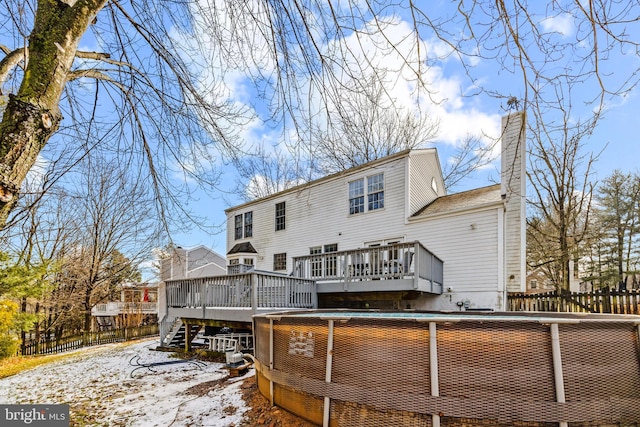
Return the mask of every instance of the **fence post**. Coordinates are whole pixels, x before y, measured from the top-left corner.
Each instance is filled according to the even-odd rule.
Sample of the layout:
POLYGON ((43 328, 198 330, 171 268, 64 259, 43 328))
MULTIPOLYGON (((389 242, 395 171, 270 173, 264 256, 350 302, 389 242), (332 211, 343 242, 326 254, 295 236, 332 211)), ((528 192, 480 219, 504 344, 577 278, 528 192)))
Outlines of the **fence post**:
POLYGON ((611 306, 611 294, 610 287, 609 289, 608 287, 604 289, 603 304, 604 313, 612 313, 611 306))

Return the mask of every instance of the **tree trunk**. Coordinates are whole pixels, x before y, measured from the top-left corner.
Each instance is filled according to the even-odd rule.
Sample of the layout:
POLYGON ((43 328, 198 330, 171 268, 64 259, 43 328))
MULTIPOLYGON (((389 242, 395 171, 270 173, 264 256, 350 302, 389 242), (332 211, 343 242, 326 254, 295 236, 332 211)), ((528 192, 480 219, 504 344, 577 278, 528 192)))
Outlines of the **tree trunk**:
POLYGON ((36 160, 39 153, 50 137, 57 129, 61 120, 60 115, 42 107, 26 102, 20 101, 17 97, 10 95, 9 100, 0 129, 0 226, 4 225, 10 211, 15 205, 21 184, 36 160))
POLYGON ((87 290, 85 294, 85 299, 84 304, 85 308, 84 319, 84 326, 83 328, 85 332, 91 332, 91 325, 92 321, 91 310, 91 291, 87 290))
POLYGON ((9 213, 16 203, 21 185, 28 172, 36 161, 38 155, 51 136, 58 128, 62 118, 58 109, 59 100, 67 82, 69 71, 73 63, 80 39, 97 13, 105 4, 106 0, 78 0, 71 6, 59 0, 39 0, 37 6, 34 28, 29 37, 28 60, 21 85, 16 95, 11 95, 0 124, 0 228, 4 227, 9 213))

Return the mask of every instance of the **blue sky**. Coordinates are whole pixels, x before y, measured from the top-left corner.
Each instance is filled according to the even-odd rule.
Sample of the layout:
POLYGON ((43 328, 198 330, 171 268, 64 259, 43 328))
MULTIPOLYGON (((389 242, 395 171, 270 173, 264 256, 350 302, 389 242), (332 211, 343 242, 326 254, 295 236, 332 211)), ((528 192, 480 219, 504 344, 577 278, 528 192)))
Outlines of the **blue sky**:
MULTIPOLYGON (((387 24, 384 37, 375 31, 361 31, 359 40, 352 31, 337 38, 322 38, 324 51, 343 46, 350 54, 342 66, 366 73, 372 69, 386 69, 386 89, 396 101, 395 108, 421 112, 440 120, 439 136, 427 144, 438 149, 442 164, 446 163, 455 148, 468 134, 485 135, 487 144, 499 135, 500 117, 506 113, 505 96, 514 96, 520 100, 526 95, 525 86, 516 61, 509 60, 498 33, 491 36, 494 47, 480 56, 469 56, 462 62, 432 31, 420 27, 418 45, 415 41, 410 13, 390 6, 377 18, 387 24), (417 94, 411 71, 403 65, 403 58, 413 58, 413 64, 421 64, 421 78, 428 83, 428 92, 417 94), (390 50, 387 39, 396 47, 390 50)), ((177 41, 194 46, 211 56, 194 59, 194 64, 202 68, 203 86, 219 88, 219 92, 203 94, 213 101, 226 101, 247 109, 255 115, 237 132, 249 151, 257 145, 266 147, 283 146, 283 134, 289 143, 295 142, 296 136, 267 120, 268 108, 260 103, 248 76, 260 71, 268 75, 275 65, 267 53, 264 42, 254 36, 260 33, 248 28, 249 40, 229 40, 230 45, 248 43, 259 65, 246 70, 221 61, 207 25, 201 26, 195 23, 192 34, 173 33, 177 41)), ((640 119, 636 118, 640 107, 638 88, 634 88, 623 98, 608 97, 605 103, 605 113, 593 135, 585 143, 584 154, 602 152, 593 172, 592 180, 604 179, 615 169, 630 172, 637 172, 640 147, 635 137, 640 134, 640 119)), ((590 50, 587 26, 570 13, 579 2, 567 0, 534 3, 527 5, 535 29, 547 33, 549 42, 560 46, 553 61, 542 67, 552 73, 570 69, 574 64, 572 55, 581 56, 590 50)), ((218 234, 197 229, 173 234, 173 243, 186 247, 205 245, 223 254, 226 250, 225 221, 224 210, 243 201, 231 192, 236 187, 237 175, 233 167, 220 163, 223 173, 218 198, 202 191, 187 207, 209 224, 221 226, 218 234)), ((604 77, 614 86, 639 69, 640 58, 633 50, 615 49, 601 65, 604 77)), ((448 34, 457 35, 467 32, 461 22, 456 2, 435 1, 427 3, 429 18, 443 18, 448 34)), ((573 119, 578 120, 593 107, 583 102, 592 98, 597 86, 593 79, 588 79, 573 88, 573 119)), ((474 174, 452 191, 456 192, 491 184, 499 177, 499 160, 474 174)), ((98 42, 87 35, 81 48, 87 50, 99 49, 98 42)), ((493 22, 485 15, 477 19, 485 31, 493 22)), ((541 51, 532 44, 530 54, 534 61, 540 60, 541 51)), ((316 107, 317 93, 309 89, 308 104, 316 107)), ((224 6, 216 3, 216 7, 223 16, 216 22, 225 23, 224 6)), ((473 53, 474 45, 463 43, 467 53, 473 53)), ((334 6, 359 3, 334 1, 334 6)), ((250 8, 257 0, 240 2, 250 8)), ((301 86, 305 88, 305 76, 300 76, 301 86)), ((484 7, 488 10, 493 6, 479 2, 484 7)), ((638 30, 628 32, 633 39, 638 30)), ((240 33, 229 31, 233 38, 240 33)), ((358 30, 372 29, 363 25, 358 30)), ((507 7, 514 7, 507 1, 507 7)))
MULTIPOLYGON (((430 59, 422 77, 430 83, 431 96, 416 97, 411 95, 414 88, 401 64, 399 56, 380 47, 379 39, 372 35, 370 44, 361 39, 356 42, 352 36, 326 42, 328 46, 341 44, 350 47, 354 61, 366 53, 373 67, 385 67, 398 73, 389 79, 395 83, 386 88, 396 97, 401 108, 417 108, 440 119, 440 134, 429 146, 436 146, 443 165, 466 134, 498 135, 501 115, 505 114, 505 100, 489 95, 490 90, 520 98, 524 97, 524 84, 515 64, 511 71, 488 59, 470 59, 466 64, 471 67, 472 80, 455 55, 447 55, 447 46, 437 40, 432 33, 423 30, 420 41, 423 52, 435 52, 436 59, 430 59), (480 85, 485 91, 476 90, 480 85)), ((616 169, 629 172, 638 171, 637 163, 640 156, 640 145, 635 141, 640 132, 640 119, 636 118, 640 107, 638 89, 634 89, 623 98, 609 98, 605 104, 605 113, 596 130, 585 142, 583 154, 600 155, 593 171, 592 181, 603 179, 616 169)), ((533 12, 538 28, 551 33, 550 39, 566 44, 566 49, 578 55, 582 49, 588 49, 578 22, 570 14, 558 11, 543 9, 533 12)), ((205 196, 189 207, 207 218, 209 223, 224 225, 224 209, 241 202, 240 198, 228 194, 215 200, 205 196)), ((174 234, 173 239, 176 244, 186 247, 205 245, 223 254, 226 250, 225 233, 211 234, 195 229, 188 233, 174 234)), ((225 78, 228 96, 234 102, 251 104, 258 116, 263 112, 251 96, 254 92, 241 72, 231 72, 225 78)), ((639 59, 636 54, 622 51, 610 56, 604 65, 607 77, 615 81, 638 67, 639 59)), ((393 23, 386 36, 395 43, 400 53, 411 49, 411 24, 408 17, 401 14, 388 17, 393 23)), ((256 120, 241 131, 243 139, 268 145, 278 144, 281 128, 272 129, 256 120)), ((584 103, 597 89, 593 80, 588 80, 583 84, 574 88, 572 118, 578 120, 593 107, 584 103)), ((455 192, 491 184, 499 177, 499 161, 495 161, 491 166, 475 173, 451 192, 455 192)), ((235 173, 232 167, 225 167, 222 186, 228 188, 235 186, 235 173)), ((455 14, 447 2, 431 4, 429 13, 455 14)), ((559 56, 557 67, 571 67, 573 58, 559 56)), ((261 65, 268 67, 273 65, 266 61, 261 65)))

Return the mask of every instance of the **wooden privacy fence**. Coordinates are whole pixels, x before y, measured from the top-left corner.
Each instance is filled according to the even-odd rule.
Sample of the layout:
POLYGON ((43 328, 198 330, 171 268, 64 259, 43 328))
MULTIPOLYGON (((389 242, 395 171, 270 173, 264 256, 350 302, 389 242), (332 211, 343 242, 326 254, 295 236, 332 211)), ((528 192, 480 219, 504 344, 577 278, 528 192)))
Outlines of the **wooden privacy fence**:
POLYGON ((116 342, 122 342, 140 338, 158 335, 159 331, 158 324, 135 327, 131 327, 111 330, 86 333, 79 335, 64 337, 58 339, 52 338, 44 337, 38 341, 34 340, 28 341, 21 346, 21 355, 52 354, 77 349, 83 347, 116 342))
POLYGON ((631 314, 640 314, 640 290, 612 290, 607 288, 588 292, 572 292, 564 290, 536 294, 508 293, 508 311, 572 312, 631 314))

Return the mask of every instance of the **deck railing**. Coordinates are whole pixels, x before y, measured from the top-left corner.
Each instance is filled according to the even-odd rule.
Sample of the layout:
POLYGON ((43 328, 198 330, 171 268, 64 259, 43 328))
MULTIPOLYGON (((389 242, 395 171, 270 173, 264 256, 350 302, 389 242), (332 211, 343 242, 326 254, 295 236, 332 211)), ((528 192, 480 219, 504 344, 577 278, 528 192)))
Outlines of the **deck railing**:
POLYGON ((231 264, 227 265, 227 274, 238 274, 250 272, 254 270, 255 266, 251 264, 231 264))
POLYGON ((158 306, 156 302, 109 302, 98 304, 92 308, 92 316, 109 316, 121 314, 141 313, 146 314, 158 313, 158 306))
POLYGON ((167 307, 210 308, 250 308, 255 310, 262 308, 317 308, 317 299, 314 280, 305 279, 264 272, 250 272, 252 273, 166 281, 167 307))
POLYGON ((419 279, 430 281, 436 289, 441 291, 443 280, 443 262, 418 242, 405 242, 357 249, 316 254, 293 258, 294 264, 294 275, 301 278, 312 279, 319 283, 334 282, 344 282, 363 281, 385 279, 404 279, 413 278, 417 286, 419 279))

